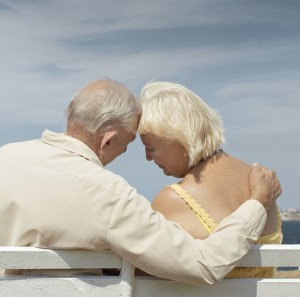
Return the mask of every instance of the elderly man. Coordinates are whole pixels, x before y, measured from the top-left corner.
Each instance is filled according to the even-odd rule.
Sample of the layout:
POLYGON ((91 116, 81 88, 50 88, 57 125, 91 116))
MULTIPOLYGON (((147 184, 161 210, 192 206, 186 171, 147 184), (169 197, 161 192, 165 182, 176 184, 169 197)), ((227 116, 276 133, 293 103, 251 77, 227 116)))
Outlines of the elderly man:
POLYGON ((213 283, 223 278, 249 250, 262 232, 266 219, 266 211, 281 192, 280 184, 274 172, 256 165, 250 174, 251 196, 247 202, 221 222, 217 230, 206 240, 195 240, 175 223, 168 221, 159 213, 152 210, 150 203, 122 178, 103 167, 127 150, 127 145, 134 140, 141 111, 140 104, 128 89, 119 83, 111 80, 97 80, 84 87, 75 95, 67 108, 67 128, 65 133, 44 132, 41 139, 4 145, 0 150, 0 246, 29 246, 60 249, 85 249, 96 250, 111 249, 137 267, 153 275, 188 283, 213 283))

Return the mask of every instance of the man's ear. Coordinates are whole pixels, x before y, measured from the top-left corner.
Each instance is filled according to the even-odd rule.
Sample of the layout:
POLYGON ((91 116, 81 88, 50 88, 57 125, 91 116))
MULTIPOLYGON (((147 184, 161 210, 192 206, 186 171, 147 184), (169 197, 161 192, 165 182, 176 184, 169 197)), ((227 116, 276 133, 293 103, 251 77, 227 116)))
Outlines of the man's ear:
POLYGON ((104 132, 100 145, 100 149, 103 150, 104 150, 110 146, 112 141, 115 139, 118 133, 117 131, 106 131, 108 132, 104 132))
POLYGON ((113 160, 114 144, 115 140, 118 133, 116 132, 118 131, 109 131, 102 133, 100 141, 99 145, 98 143, 97 154, 98 156, 103 165, 104 166, 111 162, 112 158, 113 160))

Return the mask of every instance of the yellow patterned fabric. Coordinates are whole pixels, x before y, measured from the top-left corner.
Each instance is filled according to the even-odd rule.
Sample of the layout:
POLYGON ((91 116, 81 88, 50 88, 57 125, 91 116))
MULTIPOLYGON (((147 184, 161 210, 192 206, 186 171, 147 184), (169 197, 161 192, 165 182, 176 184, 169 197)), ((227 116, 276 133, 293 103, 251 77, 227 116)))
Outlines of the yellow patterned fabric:
MULTIPOLYGON (((189 193, 178 184, 173 184, 168 186, 173 189, 190 207, 193 211, 201 223, 205 228, 209 234, 212 233, 217 226, 217 223, 207 213, 203 208, 200 203, 193 198, 189 193)), ((228 274, 226 278, 272 278, 277 269, 273 267, 263 267, 265 268, 257 267, 258 268, 237 267, 228 274)), ((282 242, 283 236, 281 228, 281 218, 277 209, 277 227, 276 231, 270 234, 262 236, 258 239, 256 243, 257 245, 266 244, 281 244, 282 242)))
POLYGON ((210 217, 198 202, 184 189, 178 184, 173 184, 169 186, 171 188, 188 204, 195 214, 208 233, 212 233, 213 231, 217 226, 217 225, 214 220, 210 217))

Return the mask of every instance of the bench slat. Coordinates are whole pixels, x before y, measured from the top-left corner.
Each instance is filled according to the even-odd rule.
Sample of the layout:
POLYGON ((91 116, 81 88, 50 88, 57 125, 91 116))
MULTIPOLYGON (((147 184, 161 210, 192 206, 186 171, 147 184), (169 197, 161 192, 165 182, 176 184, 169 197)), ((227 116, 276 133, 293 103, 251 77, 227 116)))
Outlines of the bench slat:
POLYGON ((122 288, 118 279, 111 277, 88 277, 68 278, 50 277, 52 278, 44 277, 18 277, 7 277, 4 279, 0 279, 0 296, 13 297, 66 297, 70 296, 83 297, 99 296, 104 297, 120 297, 122 288))
MULTIPOLYGON (((157 296, 164 297, 180 297, 184 296, 195 297, 252 297, 256 296, 267 297, 280 297, 284 296, 295 297, 299 297, 300 287, 300 279, 273 279, 253 280, 255 279, 226 280, 214 285, 187 285, 176 282, 149 277, 142 278, 136 276, 135 283, 134 296, 149 297, 157 296)), ((5 280, 0 280, 0 290, 1 296, 29 297, 63 297, 68 296, 85 297, 92 296, 111 297, 120 296, 120 283, 116 278, 106 277, 83 276, 78 278, 38 277, 30 277, 18 279, 17 277, 6 278, 5 280)))
POLYGON ((29 247, 0 247, 0 269, 57 269, 100 268, 121 268, 122 258, 109 250, 99 251, 77 250, 51 250, 29 247))
POLYGON ((247 255, 245 255, 241 261, 238 266, 243 267, 261 267, 259 266, 266 267, 270 266, 279 267, 300 267, 300 244, 295 244, 291 245, 287 244, 282 245, 257 245, 252 248, 247 255))
MULTIPOLYGON (((29 247, 0 247, 0 269, 66 269, 70 268, 74 269, 81 268, 121 268, 122 258, 115 254, 109 250, 99 251, 77 250, 51 250, 29 247)), ((263 245, 261 246, 254 246, 246 256, 241 261, 239 265, 241 267, 258 267, 262 266, 289 267, 300 267, 300 245, 263 245)))
POLYGON ((156 296, 165 297, 181 297, 185 296, 192 297, 265 297, 284 297, 282 296, 296 297, 300 297, 300 279, 265 279, 261 280, 249 279, 239 279, 225 280, 219 283, 212 285, 187 285, 165 280, 136 278, 135 283, 135 296, 150 297, 156 296))

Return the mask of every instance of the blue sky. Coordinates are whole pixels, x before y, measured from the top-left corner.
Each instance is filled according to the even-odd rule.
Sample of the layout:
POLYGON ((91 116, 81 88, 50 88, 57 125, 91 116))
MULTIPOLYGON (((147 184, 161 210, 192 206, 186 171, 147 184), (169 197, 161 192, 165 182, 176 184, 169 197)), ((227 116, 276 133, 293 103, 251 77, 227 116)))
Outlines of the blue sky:
MULTIPOLYGON (((64 109, 74 93, 85 84, 99 78, 108 77, 124 82, 137 96, 144 84, 153 78, 181 83, 199 95, 222 116, 226 132, 225 151, 249 163, 258 162, 276 170, 283 186, 283 194, 278 203, 281 208, 300 208, 299 172, 300 122, 299 116, 300 108, 300 1, 294 0, 279 1, 275 0, 186 0, 118 1, 78 0, 0 0, 0 89, 1 93, 0 126, 0 145, 8 142, 39 138, 44 129, 64 131, 64 109)), ((123 176, 151 201, 155 195, 163 186, 177 180, 165 177, 154 164, 146 161, 141 143, 138 138, 128 149, 127 153, 116 160, 109 168, 123 176)))

